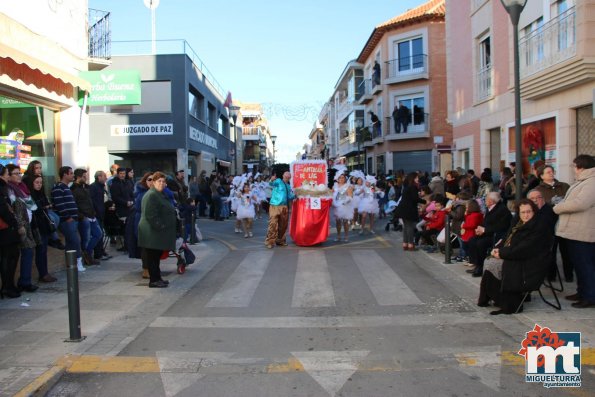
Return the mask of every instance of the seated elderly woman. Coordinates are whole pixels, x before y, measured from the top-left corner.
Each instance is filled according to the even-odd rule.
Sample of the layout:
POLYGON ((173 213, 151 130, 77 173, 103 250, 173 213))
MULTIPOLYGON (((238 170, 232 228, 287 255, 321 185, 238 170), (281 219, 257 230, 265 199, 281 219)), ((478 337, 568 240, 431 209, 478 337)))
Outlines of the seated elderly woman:
POLYGON ((503 261, 492 260, 487 264, 481 280, 479 299, 477 305, 481 307, 487 307, 491 299, 500 309, 489 313, 493 315, 510 314, 522 311, 523 293, 538 289, 544 279, 548 269, 549 259, 551 253, 552 237, 548 229, 543 227, 538 217, 538 207, 531 201, 523 198, 519 203, 517 210, 520 219, 514 222, 503 243, 499 242, 491 252, 492 257, 503 261))

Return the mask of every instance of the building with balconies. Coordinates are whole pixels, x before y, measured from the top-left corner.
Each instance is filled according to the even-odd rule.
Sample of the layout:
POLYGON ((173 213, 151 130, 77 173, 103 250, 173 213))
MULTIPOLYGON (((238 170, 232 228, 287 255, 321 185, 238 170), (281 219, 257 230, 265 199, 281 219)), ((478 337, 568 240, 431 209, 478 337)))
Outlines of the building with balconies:
POLYGON ((273 147, 271 138, 272 134, 270 130, 268 121, 265 116, 261 105, 256 103, 240 103, 240 106, 243 119, 242 131, 243 151, 243 172, 254 172, 267 173, 273 162, 273 147))
POLYGON ((310 142, 308 156, 309 159, 327 159, 328 155, 324 126, 316 121, 309 135, 310 142))
POLYGON ((100 69, 110 63, 110 12, 87 9, 87 0, 77 2, 58 2, 6 1, 0 2, 0 121, 0 136, 2 140, 0 155, 0 164, 15 163, 25 169, 30 161, 37 160, 42 163, 46 186, 51 187, 56 178, 58 166, 89 167, 89 148, 88 117, 77 102, 91 91, 91 84, 79 76, 80 72, 100 69))
POLYGON ((386 173, 392 170, 416 171, 443 171, 451 168, 451 154, 452 130, 447 120, 446 84, 445 13, 444 0, 432 0, 376 26, 356 60, 358 64, 363 65, 363 77, 359 85, 357 103, 362 106, 360 114, 364 122, 361 132, 357 137, 364 149, 365 169, 368 173, 386 173), (397 118, 396 108, 404 107, 397 118), (375 122, 371 120, 374 116, 379 119, 375 122))
MULTIPOLYGON (((569 182, 573 180, 572 161, 577 154, 595 154, 595 123, 593 109, 595 78, 595 2, 591 0, 528 0, 519 20, 520 81, 523 153, 523 173, 528 173, 532 164, 539 159, 555 167, 558 179, 569 182)), ((449 118, 453 126, 454 144, 454 162, 457 167, 480 169, 490 166, 495 172, 515 160, 514 107, 513 30, 508 14, 499 0, 446 0, 447 59, 449 118)))

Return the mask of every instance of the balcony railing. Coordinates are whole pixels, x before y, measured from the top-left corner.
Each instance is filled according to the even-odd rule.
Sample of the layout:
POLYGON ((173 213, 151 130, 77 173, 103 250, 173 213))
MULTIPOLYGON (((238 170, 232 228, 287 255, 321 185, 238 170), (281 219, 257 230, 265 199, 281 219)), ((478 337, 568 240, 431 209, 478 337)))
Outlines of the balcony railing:
MULTIPOLYGON (((214 91, 220 95, 220 99, 224 101, 226 97, 226 92, 219 83, 197 54, 192 48, 186 40, 180 39, 174 40, 157 40, 155 45, 156 49, 155 55, 186 54, 197 68, 206 78, 207 83, 212 87, 214 91)), ((145 40, 143 41, 113 41, 112 46, 113 56, 120 55, 152 55, 152 40, 145 40)))
POLYGON ((477 74, 476 99, 477 101, 481 101, 490 98, 492 95, 492 66, 488 65, 480 70, 477 74))
POLYGON ((558 63, 570 58, 576 54, 576 37, 575 8, 572 7, 533 32, 523 37, 519 40, 520 66, 520 77, 523 78, 538 72, 558 63))
POLYGON ((262 129, 258 126, 256 127, 244 126, 242 129, 242 139, 245 141, 251 140, 255 141, 259 141, 260 139, 262 129))
POLYGON ((109 12, 93 9, 88 9, 88 37, 89 43, 88 54, 89 58, 102 59, 111 59, 111 37, 110 16, 109 12))
POLYGON ((365 79, 359 84, 358 88, 358 92, 361 94, 359 98, 359 103, 365 103, 371 100, 372 98, 372 80, 370 79, 365 79))
POLYGON ((407 131, 405 132, 402 123, 399 127, 399 133, 397 133, 394 120, 391 116, 386 118, 386 128, 382 128, 385 134, 385 139, 389 140, 406 139, 429 137, 430 129, 430 118, 428 113, 413 113, 407 125, 407 131))
POLYGON ((426 74, 427 74, 427 54, 420 54, 418 55, 408 56, 386 62, 387 66, 387 79, 405 80, 413 78, 419 78, 426 74))

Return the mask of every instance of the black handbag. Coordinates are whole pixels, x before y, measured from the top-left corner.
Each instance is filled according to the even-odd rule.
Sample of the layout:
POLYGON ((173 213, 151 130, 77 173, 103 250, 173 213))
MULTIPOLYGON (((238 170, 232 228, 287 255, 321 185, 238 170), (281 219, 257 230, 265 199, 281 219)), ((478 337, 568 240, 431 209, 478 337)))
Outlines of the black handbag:
POLYGON ((51 218, 50 218, 45 209, 40 210, 43 214, 48 226, 48 229, 50 233, 51 234, 57 231, 57 226, 51 218))

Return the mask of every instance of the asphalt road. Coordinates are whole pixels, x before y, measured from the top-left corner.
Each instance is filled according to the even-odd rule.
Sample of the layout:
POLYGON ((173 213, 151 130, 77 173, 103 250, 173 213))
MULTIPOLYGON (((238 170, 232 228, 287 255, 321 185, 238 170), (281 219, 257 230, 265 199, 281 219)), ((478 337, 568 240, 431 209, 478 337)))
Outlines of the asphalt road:
POLYGON ((233 221, 219 222, 201 219, 200 224, 207 241, 202 243, 226 248, 214 267, 187 292, 160 314, 115 356, 101 357, 100 362, 83 356, 47 395, 52 396, 256 396, 538 396, 589 395, 595 388, 592 372, 583 371, 582 389, 545 388, 540 384, 526 383, 522 357, 518 356, 522 333, 531 330, 512 316, 490 316, 487 311, 474 305, 475 289, 421 252, 403 252, 400 248, 400 233, 385 234, 381 225, 377 226, 378 234, 352 235, 349 243, 328 242, 319 247, 277 247, 267 251, 263 243, 266 226, 266 218, 255 222, 255 237, 247 239, 233 231, 233 221))

